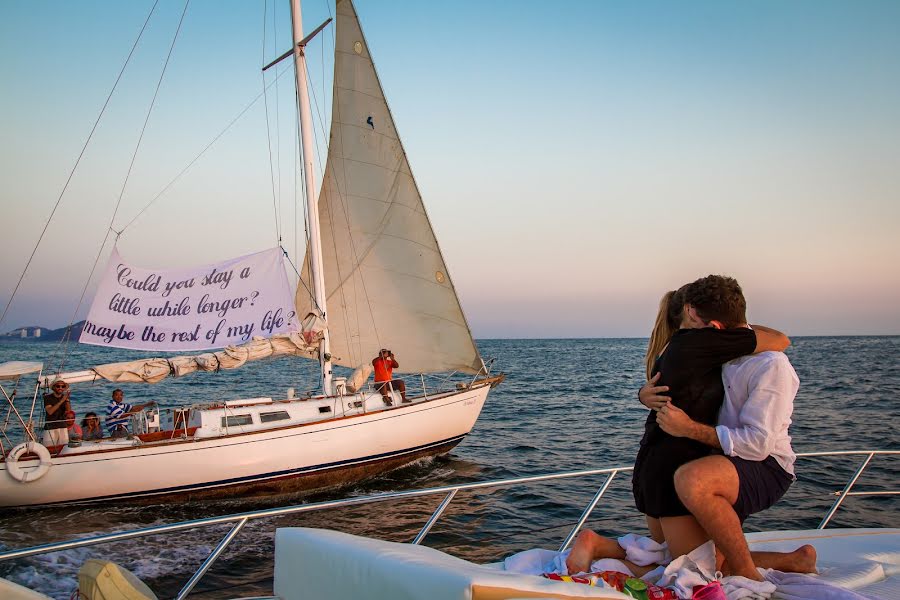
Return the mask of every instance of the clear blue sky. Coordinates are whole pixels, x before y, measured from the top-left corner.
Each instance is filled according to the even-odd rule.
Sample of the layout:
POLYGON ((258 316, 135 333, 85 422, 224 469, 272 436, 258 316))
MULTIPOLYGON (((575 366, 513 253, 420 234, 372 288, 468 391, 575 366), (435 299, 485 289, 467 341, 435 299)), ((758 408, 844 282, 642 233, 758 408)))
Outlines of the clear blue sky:
MULTIPOLYGON (((900 333, 900 1, 627 2, 573 1, 434 2, 357 0, 358 12, 411 164, 476 337, 646 336, 661 292, 708 273, 730 273, 744 285, 752 318, 796 335, 900 333)), ((0 299, 4 306, 152 2, 6 2, 0 3, 0 198, 4 223, 0 299)), ((128 259, 149 266, 202 264, 275 245, 274 203, 283 207, 282 221, 291 222, 294 181, 291 76, 286 74, 268 98, 278 186, 272 200, 264 105, 259 101, 195 166, 122 235, 118 247, 128 259)), ((263 52, 263 1, 192 1, 114 226, 120 229, 262 90, 259 65, 288 48, 287 3, 268 4, 267 48, 263 52)), ((59 327, 70 320, 108 224, 183 3, 163 0, 63 202, 0 331, 31 323, 59 327)), ((329 32, 310 48, 313 84, 322 113, 330 109, 329 32)), ((304 4, 304 25, 308 31, 329 15, 323 0, 304 4)))

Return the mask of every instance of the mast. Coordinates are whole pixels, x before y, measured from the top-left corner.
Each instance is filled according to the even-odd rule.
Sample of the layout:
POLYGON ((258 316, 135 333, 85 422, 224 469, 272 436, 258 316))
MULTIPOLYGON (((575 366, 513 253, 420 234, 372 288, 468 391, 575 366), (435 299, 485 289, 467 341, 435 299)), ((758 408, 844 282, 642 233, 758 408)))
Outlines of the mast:
POLYGON ((297 97, 301 138, 301 151, 304 167, 304 178, 307 201, 307 220, 309 224, 309 258, 311 278, 315 302, 326 325, 319 349, 319 356, 323 390, 326 395, 332 395, 332 368, 326 308, 326 297, 323 268, 318 207, 318 199, 313 160, 313 130, 307 85, 307 71, 304 46, 299 43, 304 40, 300 0, 291 0, 292 27, 297 97))

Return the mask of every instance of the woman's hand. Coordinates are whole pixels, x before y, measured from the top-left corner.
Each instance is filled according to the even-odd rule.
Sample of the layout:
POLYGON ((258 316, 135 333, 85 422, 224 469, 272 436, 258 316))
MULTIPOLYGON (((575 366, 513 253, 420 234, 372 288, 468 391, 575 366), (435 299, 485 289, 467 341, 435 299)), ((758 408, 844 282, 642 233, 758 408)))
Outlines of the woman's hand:
POLYGON ((643 386, 639 389, 639 399, 642 404, 649 408, 657 411, 668 402, 670 401, 670 398, 662 393, 669 391, 669 386, 656 386, 661 374, 657 373, 643 386))

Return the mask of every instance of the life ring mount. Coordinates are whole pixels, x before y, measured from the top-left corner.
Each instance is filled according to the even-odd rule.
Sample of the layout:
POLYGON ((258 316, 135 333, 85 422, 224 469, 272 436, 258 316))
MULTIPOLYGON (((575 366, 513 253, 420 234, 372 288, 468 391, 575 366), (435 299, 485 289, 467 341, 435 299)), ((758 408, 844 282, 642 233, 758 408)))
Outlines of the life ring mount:
POLYGON ((37 441, 28 441, 15 446, 9 453, 6 458, 5 463, 8 474, 14 479, 23 483, 34 481, 44 476, 49 470, 52 465, 51 455, 48 449, 37 441), (30 453, 37 455, 40 462, 37 468, 25 471, 19 463, 19 459, 24 455, 30 453))

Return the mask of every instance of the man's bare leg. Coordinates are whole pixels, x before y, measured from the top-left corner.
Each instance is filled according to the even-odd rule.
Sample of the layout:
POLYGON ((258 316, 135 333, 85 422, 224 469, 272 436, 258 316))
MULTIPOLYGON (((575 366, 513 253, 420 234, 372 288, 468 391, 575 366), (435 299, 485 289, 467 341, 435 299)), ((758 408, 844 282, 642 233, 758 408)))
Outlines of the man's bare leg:
POLYGON ((566 562, 567 571, 570 575, 589 571, 591 564, 596 560, 609 558, 618 560, 624 563, 636 577, 640 577, 659 566, 655 564, 642 566, 636 565, 626 559, 626 553, 615 539, 604 537, 590 530, 582 530, 576 538, 566 562))
MULTIPOLYGON (((751 557, 757 568, 772 569, 783 572, 798 573, 816 573, 817 552, 812 545, 804 545, 791 552, 751 551, 751 557)), ((732 574, 729 565, 724 561, 724 557, 717 551, 717 569, 726 574, 732 574)))
MULTIPOLYGON (((716 546, 723 554, 729 574, 742 576, 754 580, 762 580, 762 576, 758 573, 742 530, 741 523, 732 506, 737 500, 739 485, 738 475, 733 463, 723 456, 708 456, 683 465, 676 471, 674 481, 679 498, 713 540, 716 546)), ((676 555, 673 549, 671 554, 676 555)))

